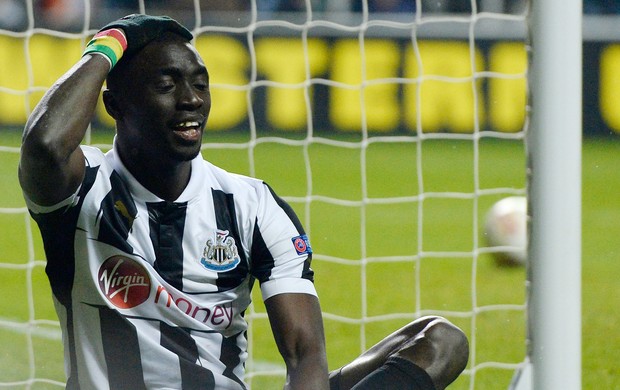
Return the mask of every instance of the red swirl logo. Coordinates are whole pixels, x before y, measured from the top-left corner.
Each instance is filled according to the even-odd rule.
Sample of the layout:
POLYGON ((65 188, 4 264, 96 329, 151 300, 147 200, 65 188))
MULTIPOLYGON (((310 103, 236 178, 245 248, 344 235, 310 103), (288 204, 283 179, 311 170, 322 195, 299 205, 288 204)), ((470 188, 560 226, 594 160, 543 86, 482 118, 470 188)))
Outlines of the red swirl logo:
POLYGON ((98 275, 99 286, 101 291, 112 304, 117 307, 123 309, 128 309, 139 305, 148 299, 151 288, 151 282, 147 271, 138 263, 124 256, 113 256, 104 261, 99 270, 98 275))

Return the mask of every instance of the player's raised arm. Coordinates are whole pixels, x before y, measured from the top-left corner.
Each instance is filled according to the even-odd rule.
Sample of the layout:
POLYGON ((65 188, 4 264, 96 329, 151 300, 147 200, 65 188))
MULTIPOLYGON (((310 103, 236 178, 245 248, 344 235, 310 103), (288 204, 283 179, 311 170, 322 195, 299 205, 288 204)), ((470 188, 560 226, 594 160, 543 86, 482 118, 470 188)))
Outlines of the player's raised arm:
POLYGON ((279 350, 285 361, 287 369, 287 381, 285 389, 311 389, 315 390, 328 389, 328 380, 326 355, 324 335, 320 305, 316 296, 308 294, 290 293, 276 295, 267 299, 265 303, 275 340, 279 350))
POLYGON ((79 146, 92 119, 100 91, 109 72, 123 56, 128 56, 136 53, 155 37, 159 36, 164 31, 173 31, 192 39, 192 34, 168 17, 152 17, 144 15, 130 15, 107 25, 98 32, 88 44, 81 60, 59 79, 48 91, 34 110, 27 122, 23 138, 19 169, 19 177, 22 188, 29 199, 42 206, 53 205, 67 198, 78 188, 85 170, 84 157, 79 146))
POLYGON ((92 118, 101 87, 110 68, 109 64, 102 56, 89 56, 84 57, 55 83, 48 91, 36 107, 27 122, 24 133, 19 166, 19 175, 21 186, 30 199, 39 205, 52 205, 68 197, 78 187, 84 172, 84 161, 79 145, 92 118))

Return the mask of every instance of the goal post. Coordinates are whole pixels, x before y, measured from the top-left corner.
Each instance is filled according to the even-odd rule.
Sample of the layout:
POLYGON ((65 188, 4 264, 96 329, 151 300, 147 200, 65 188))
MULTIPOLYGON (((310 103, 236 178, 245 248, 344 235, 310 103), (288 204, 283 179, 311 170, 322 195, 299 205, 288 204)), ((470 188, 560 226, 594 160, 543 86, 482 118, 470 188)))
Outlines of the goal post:
POLYGON ((530 220, 528 324, 529 332, 529 356, 531 360, 534 389, 553 389, 572 390, 581 388, 581 154, 582 120, 582 2, 578 0, 533 0, 531 4, 531 41, 532 51, 530 76, 532 98, 531 126, 527 138, 529 161, 529 208, 530 220))

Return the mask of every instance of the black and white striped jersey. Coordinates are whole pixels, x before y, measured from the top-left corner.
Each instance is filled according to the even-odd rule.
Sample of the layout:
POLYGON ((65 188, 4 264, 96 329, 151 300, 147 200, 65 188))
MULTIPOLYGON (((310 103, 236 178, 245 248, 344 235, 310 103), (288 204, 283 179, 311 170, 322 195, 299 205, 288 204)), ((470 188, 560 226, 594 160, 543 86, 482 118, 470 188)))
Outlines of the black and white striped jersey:
POLYGON ((229 173, 198 157, 193 160, 190 182, 176 202, 163 201, 147 190, 127 171, 113 150, 104 154, 98 149, 84 146, 86 173, 79 190, 68 199, 52 207, 41 207, 27 200, 28 206, 42 233, 47 260, 46 270, 63 332, 68 389, 243 389, 244 364, 247 356, 246 323, 244 313, 250 302, 250 293, 254 280, 258 280, 264 299, 285 292, 315 294, 309 241, 292 209, 262 181, 229 173))

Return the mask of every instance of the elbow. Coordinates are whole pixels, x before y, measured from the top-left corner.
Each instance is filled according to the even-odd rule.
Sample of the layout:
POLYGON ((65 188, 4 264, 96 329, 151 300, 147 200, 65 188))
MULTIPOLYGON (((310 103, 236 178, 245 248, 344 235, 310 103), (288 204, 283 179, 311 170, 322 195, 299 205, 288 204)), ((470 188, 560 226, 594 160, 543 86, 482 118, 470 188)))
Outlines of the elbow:
POLYGON ((327 361, 326 356, 325 341, 323 336, 323 332, 317 332, 312 329, 305 328, 297 330, 297 337, 281 346, 280 351, 289 371, 298 369, 300 367, 310 365, 319 368, 323 366, 327 371, 327 361))
POLYGON ((39 121, 29 121, 25 128, 22 138, 21 152, 23 156, 31 156, 34 161, 39 164, 44 164, 48 166, 56 165, 68 159, 72 151, 69 147, 68 142, 58 135, 58 132, 52 130, 47 126, 39 121))
POLYGON ((39 165, 53 166, 63 159, 62 154, 59 147, 52 142, 35 136, 24 136, 21 147, 22 162, 26 156, 28 161, 39 165))
POLYGON ((328 368, 326 355, 324 345, 324 341, 313 339, 307 343, 299 344, 295 347, 285 348, 280 351, 286 363, 287 375, 287 383, 284 389, 327 389, 328 385, 328 368))
POLYGON ((304 364, 305 362, 312 361, 316 363, 319 363, 325 359, 325 345, 323 340, 316 340, 314 337, 306 340, 299 340, 298 342, 280 349, 280 352, 288 368, 293 370, 304 364))

